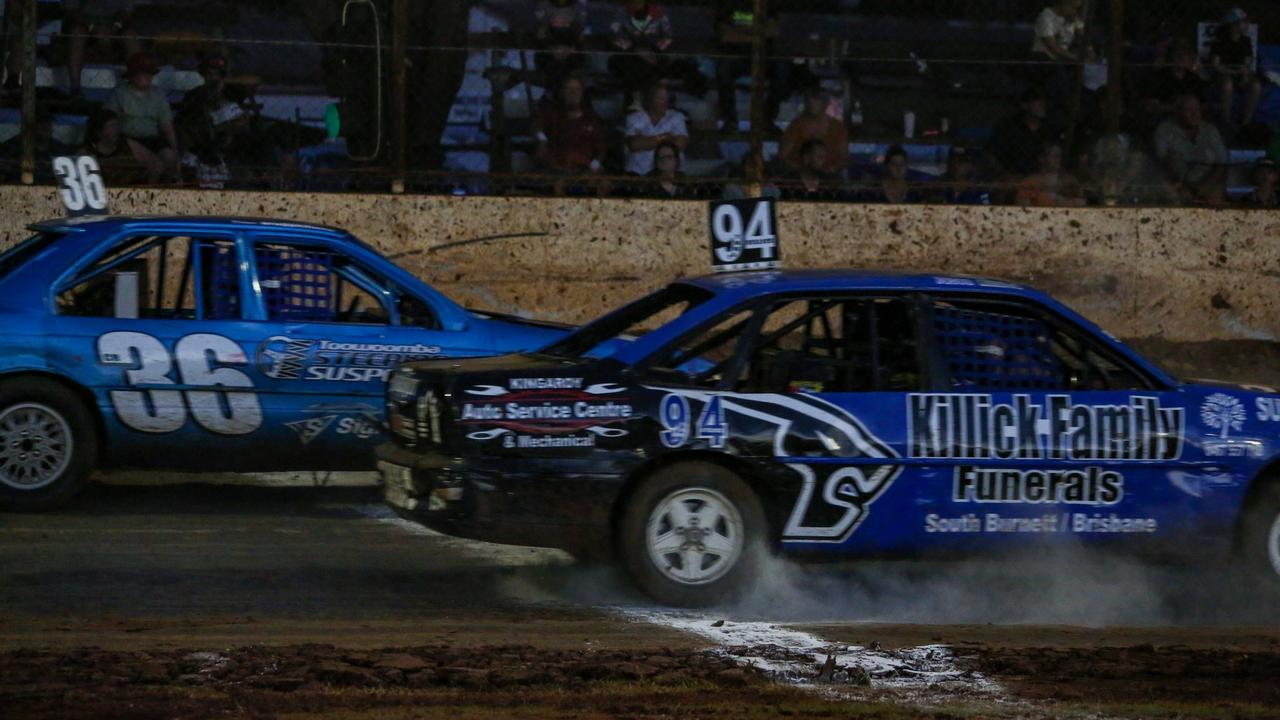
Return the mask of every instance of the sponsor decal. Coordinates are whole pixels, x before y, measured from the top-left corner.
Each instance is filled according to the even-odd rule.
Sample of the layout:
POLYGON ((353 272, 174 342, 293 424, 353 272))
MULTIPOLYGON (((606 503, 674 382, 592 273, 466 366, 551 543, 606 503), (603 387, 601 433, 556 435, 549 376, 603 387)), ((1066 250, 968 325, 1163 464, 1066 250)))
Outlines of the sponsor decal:
POLYGON ((296 433, 304 446, 309 444, 332 427, 334 435, 349 435, 365 440, 381 435, 382 431, 377 408, 363 403, 351 404, 314 404, 304 409, 304 413, 319 413, 315 416, 283 424, 296 433))
POLYGON ((1264 422, 1280 422, 1280 398, 1257 398, 1255 401, 1257 419, 1264 422))
POLYGON ((466 388, 458 419, 463 425, 484 426, 466 433, 468 439, 479 441, 499 441, 503 448, 542 449, 595 447, 601 438, 615 438, 629 435, 627 430, 612 426, 636 417, 637 413, 627 397, 617 395, 626 392, 626 388, 612 383, 586 385, 582 377, 522 377, 508 379, 505 385, 479 384, 466 388))
POLYGON ((1218 431, 1217 437, 1224 440, 1229 438, 1232 431, 1241 431, 1246 417, 1246 413, 1243 403, 1238 399, 1224 393, 1213 393, 1206 398, 1201 406, 1201 420, 1207 427, 1218 431))
POLYGON ((338 416, 333 414, 285 423, 285 426, 296 432, 303 445, 307 445, 329 427, 338 416))
POLYGON ((1163 407, 1157 397, 1131 396, 1127 405, 1091 405, 1075 403, 1070 395, 1047 395, 1041 404, 1028 395, 1013 395, 1008 403, 997 402, 990 394, 909 394, 907 401, 909 457, 931 459, 1172 460, 1182 457, 1185 434, 1185 409, 1176 407, 1163 407))
POLYGON ((401 364, 418 360, 442 357, 440 346, 420 344, 371 343, 291 338, 287 336, 273 336, 260 343, 256 352, 256 365, 263 374, 273 379, 354 382, 386 381, 394 368, 401 364))
POLYGON ((1079 469, 1036 469, 1030 470, 992 469, 965 466, 955 469, 952 500, 958 503, 1076 504, 1091 505, 1115 505, 1124 498, 1124 477, 1118 472, 1095 467, 1079 469))
POLYGON ((1156 533, 1159 527, 1157 519, 1146 517, 1125 517, 1112 513, 1105 514, 1069 512, 1065 513, 1052 513, 1031 517, 1011 517, 993 513, 978 514, 974 513, 950 517, 933 514, 925 516, 924 529, 926 533, 969 534, 1063 533, 1082 534, 1115 534, 1156 533))

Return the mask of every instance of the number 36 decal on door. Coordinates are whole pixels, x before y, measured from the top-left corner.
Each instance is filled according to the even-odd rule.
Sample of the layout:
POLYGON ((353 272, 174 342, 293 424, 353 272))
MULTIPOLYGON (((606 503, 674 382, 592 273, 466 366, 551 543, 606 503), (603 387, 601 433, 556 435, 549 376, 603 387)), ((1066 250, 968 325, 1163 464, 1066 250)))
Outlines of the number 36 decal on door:
POLYGON ((220 365, 248 365, 248 359, 235 341, 220 335, 201 333, 187 335, 178 340, 171 354, 157 338, 143 333, 122 331, 103 334, 97 340, 97 355, 100 363, 125 367, 125 381, 130 386, 150 386, 144 390, 110 390, 111 403, 121 422, 130 428, 149 433, 168 433, 182 428, 186 422, 188 411, 198 425, 211 432, 230 435, 249 434, 262 425, 262 410, 256 393, 230 390, 168 390, 161 387, 174 385, 253 389, 252 379, 240 370, 220 365), (180 382, 176 382, 169 376, 176 362, 180 382))

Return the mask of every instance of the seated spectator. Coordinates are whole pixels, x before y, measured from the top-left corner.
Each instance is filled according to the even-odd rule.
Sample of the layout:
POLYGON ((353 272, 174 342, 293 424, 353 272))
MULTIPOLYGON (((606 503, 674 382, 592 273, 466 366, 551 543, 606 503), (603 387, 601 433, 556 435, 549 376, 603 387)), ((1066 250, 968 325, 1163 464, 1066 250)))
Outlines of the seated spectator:
POLYGON ((1219 132, 1212 124, 1204 122, 1199 99, 1192 95, 1184 95, 1178 99, 1176 113, 1158 126, 1153 142, 1156 159, 1162 164, 1168 179, 1181 201, 1189 203, 1219 204, 1223 203, 1228 156, 1227 150, 1219 132))
POLYGON ((179 177, 177 141, 170 108, 165 95, 151 85, 158 68, 146 54, 138 53, 129 57, 126 72, 127 83, 117 87, 104 103, 104 108, 113 112, 119 117, 126 143, 135 159, 146 168, 149 182, 155 182, 168 172, 175 178, 179 177))
POLYGON ((1241 124, 1251 124, 1257 108, 1261 93, 1261 85, 1255 68, 1255 51, 1251 40, 1247 34, 1247 16, 1242 9, 1236 8, 1227 13, 1218 27, 1209 48, 1209 64, 1220 94, 1220 113, 1224 128, 1235 127, 1232 110, 1236 91, 1242 91, 1245 99, 1241 124))
POLYGON ((944 179, 945 186, 940 199, 947 204, 972 205, 991 205, 991 190, 977 184, 977 168, 972 152, 963 146, 953 146, 948 155, 944 179))
POLYGON ((583 53, 587 24, 586 0, 539 0, 535 13, 537 40, 542 48, 534 57, 535 67, 544 75, 546 87, 552 88, 559 87, 561 78, 568 73, 580 71, 586 65, 583 53))
POLYGON ((1085 202, 1079 184, 1074 177, 1063 172, 1063 147, 1059 144, 1053 141, 1043 147, 1038 163, 1038 171, 1018 182, 1016 199, 1017 205, 1039 207, 1084 206, 1085 202))
POLYGON ((1206 84, 1200 75, 1199 59, 1193 44, 1181 38, 1170 41, 1165 60, 1146 81, 1139 84, 1138 111, 1131 119, 1129 128, 1136 136, 1149 137, 1159 123, 1174 111, 1177 98, 1189 94, 1202 98, 1206 84))
MULTIPOLYGON (((47 182, 52 179, 50 162, 53 157, 72 155, 76 148, 60 141, 54 135, 55 118, 51 109, 41 103, 36 110, 35 135, 36 182, 47 182)), ((0 159, 18 162, 22 156, 22 136, 19 134, 0 145, 0 159)))
POLYGON ((894 145, 888 149, 883 159, 881 176, 876 186, 869 191, 864 193, 861 199, 866 202, 899 204, 922 202, 921 194, 910 186, 908 178, 909 166, 907 153, 901 145, 894 145))
POLYGON ((238 105, 226 96, 227 61, 222 56, 203 56, 198 69, 204 80, 204 84, 189 91, 183 98, 176 111, 176 125, 184 148, 196 158, 201 173, 207 175, 210 168, 217 168, 225 175, 225 156, 237 139, 249 130, 248 117, 238 105))
POLYGON ((1019 112, 997 125, 987 147, 986 155, 997 164, 995 171, 1003 181, 1012 182, 1036 172, 1039 158, 1046 143, 1060 141, 1063 134, 1056 124, 1048 120, 1048 105, 1043 89, 1032 87, 1022 94, 1019 112))
POLYGON ((673 41, 673 30, 670 19, 659 6, 644 0, 625 0, 624 7, 619 8, 610 26, 611 43, 615 49, 622 52, 609 58, 609 70, 622 79, 628 104, 635 101, 639 92, 656 78, 681 79, 690 93, 696 96, 704 95, 707 89, 705 79, 691 60, 670 58, 664 54, 673 41))
POLYGON ((683 114, 670 108, 668 91, 662 82, 654 82, 646 89, 642 108, 628 115, 626 121, 625 140, 626 144, 625 161, 625 172, 637 175, 647 175, 654 167, 654 150, 660 145, 667 143, 674 144, 682 153, 690 141, 683 114))
POLYGON ((70 36, 68 55, 69 91, 73 96, 81 92, 81 77, 87 50, 93 50, 102 60, 113 64, 143 50, 138 38, 128 29, 136 0, 62 0, 65 13, 64 26, 70 36))
POLYGON ((777 186, 764 180, 766 164, 760 151, 756 150, 747 152, 735 175, 741 179, 741 183, 729 183, 725 185, 721 197, 726 200, 731 200, 766 197, 776 199, 781 198, 781 192, 777 186))
POLYGON ((544 104, 535 120, 534 131, 538 139, 536 155, 553 172, 571 174, 597 173, 601 172, 606 152, 606 131, 604 123, 585 100, 585 88, 581 79, 574 75, 563 77, 554 102, 544 104))
POLYGON ((657 146, 654 151, 654 169, 646 176, 653 181, 645 186, 646 194, 653 197, 668 198, 690 197, 689 189, 683 180, 684 174, 681 170, 681 150, 674 143, 664 142, 657 146))
POLYGON ((145 171, 133 156, 127 145, 122 133, 120 120, 114 111, 99 108, 89 116, 84 137, 84 143, 78 151, 79 155, 90 155, 97 159, 103 176, 109 186, 133 184, 145 180, 145 171))
POLYGON ((1252 173, 1253 190, 1242 199, 1245 205, 1271 208, 1280 207, 1280 190, 1277 186, 1280 182, 1280 174, 1275 161, 1267 157, 1263 157, 1256 161, 1252 173))
POLYGON ((1055 0, 1052 4, 1044 8, 1036 18, 1030 56, 1034 63, 1050 63, 1033 66, 1031 72, 1031 84, 1040 86, 1048 93, 1054 107, 1063 107, 1067 102, 1077 74, 1076 63, 1083 59, 1083 55, 1077 45, 1084 28, 1081 16, 1082 0, 1055 0))
POLYGON ((856 199, 841 179, 825 170, 829 166, 827 151, 824 141, 817 139, 806 142, 801 149, 801 165, 794 178, 783 187, 781 194, 783 199, 792 200, 835 201, 845 201, 856 199))
MULTIPOLYGON (((714 49, 717 54, 716 65, 717 96, 722 127, 727 131, 737 131, 739 124, 736 87, 738 78, 751 75, 751 53, 753 29, 757 21, 768 38, 766 45, 766 57, 777 57, 776 43, 771 39, 778 34, 778 3, 770 3, 766 18, 754 18, 754 0, 716 0, 716 20, 717 43, 714 49)), ((765 102, 765 121, 771 125, 776 118, 781 104, 791 93, 789 83, 792 63, 784 60, 772 60, 766 63, 767 91, 765 102)))
POLYGON ((848 135, 842 120, 826 113, 830 98, 826 90, 818 84, 805 90, 805 100, 803 112, 790 122, 782 136, 779 154, 784 167, 791 172, 797 171, 801 166, 800 149, 809 140, 822 140, 827 148, 827 173, 843 175, 849 166, 848 135))

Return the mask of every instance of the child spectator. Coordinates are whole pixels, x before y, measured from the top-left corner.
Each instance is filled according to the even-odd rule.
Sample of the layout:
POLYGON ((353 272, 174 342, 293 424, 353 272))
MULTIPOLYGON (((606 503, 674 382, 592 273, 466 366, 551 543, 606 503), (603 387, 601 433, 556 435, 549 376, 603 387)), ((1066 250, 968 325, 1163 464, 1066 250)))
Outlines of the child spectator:
POLYGON ((536 68, 544 74, 546 88, 559 88, 561 78, 568 73, 580 71, 585 64, 585 57, 582 53, 587 25, 586 0, 539 0, 535 13, 537 40, 543 49, 535 54, 534 60, 536 68))
POLYGON ((1062 172, 1063 148, 1059 143, 1051 142, 1043 147, 1038 163, 1038 171, 1018 183, 1016 201, 1018 205, 1040 207, 1075 206, 1084 206, 1085 202, 1078 183, 1073 176, 1062 172))
POLYGON ((881 176, 877 185, 862 195, 865 202, 900 204, 921 202, 922 198, 919 192, 911 188, 908 178, 909 170, 908 155, 901 145, 894 145, 887 150, 883 160, 881 176))
POLYGON ((826 90, 818 85, 806 89, 803 112, 790 122, 782 136, 779 154, 785 168, 793 172, 801 167, 800 149, 810 140, 822 140, 827 150, 826 173, 843 175, 849 166, 848 135, 842 120, 831 116, 826 111, 830 99, 826 90))
POLYGON ((640 90, 655 78, 680 79, 685 83, 685 90, 699 97, 707 91, 706 82, 693 61, 686 59, 673 59, 665 55, 673 40, 673 29, 669 16, 658 6, 645 0, 625 0, 624 6, 617 9, 610 27, 610 38, 614 49, 622 51, 609 59, 609 70, 622 79, 628 104, 633 101, 640 90))
POLYGON ((149 182, 155 183, 166 173, 171 173, 175 178, 179 177, 177 142, 171 111, 167 100, 163 93, 151 85, 158 68, 150 57, 142 53, 136 53, 128 58, 126 72, 127 83, 117 87, 104 103, 104 108, 113 111, 120 119, 122 131, 127 144, 136 160, 146 168, 149 182))
POLYGON ((1244 111, 1241 122, 1246 125, 1252 122, 1261 94, 1261 84, 1254 68, 1255 60, 1253 44, 1247 34, 1247 16, 1243 10, 1236 8, 1227 12, 1217 29, 1209 48, 1209 62, 1219 89, 1221 106, 1220 111, 1224 128, 1234 127, 1232 112, 1236 90, 1242 91, 1245 97, 1244 111))
POLYGON ((1154 137, 1155 156, 1164 168, 1167 178, 1183 202, 1193 203, 1222 204, 1224 195, 1228 153, 1219 131, 1210 123, 1204 122, 1199 99, 1192 95, 1184 95, 1178 99, 1176 114, 1159 124, 1154 137))
POLYGON ((534 130, 538 139, 537 156, 552 172, 568 174, 600 173, 606 152, 606 130, 603 122, 585 100, 585 88, 578 76, 570 75, 563 78, 554 102, 544 104, 535 121, 534 130))
POLYGON ((1263 157, 1256 161, 1252 173, 1253 190, 1242 199, 1246 205, 1257 207, 1275 208, 1280 206, 1280 191, 1277 187, 1280 182, 1280 173, 1277 169, 1275 161, 1267 157, 1263 157))
POLYGON ((633 112, 626 118, 626 137, 625 172, 638 175, 647 175, 654 167, 654 151, 660 144, 671 143, 683 153, 689 141, 684 115, 670 108, 668 91, 660 81, 650 85, 646 90, 642 109, 633 112))

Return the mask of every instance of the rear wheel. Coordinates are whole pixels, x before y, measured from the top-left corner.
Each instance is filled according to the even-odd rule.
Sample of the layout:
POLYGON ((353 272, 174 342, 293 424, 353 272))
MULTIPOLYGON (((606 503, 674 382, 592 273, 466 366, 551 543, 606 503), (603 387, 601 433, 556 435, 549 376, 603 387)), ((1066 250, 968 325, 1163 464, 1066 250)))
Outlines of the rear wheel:
POLYGON ((31 511, 51 509, 65 504, 75 497, 85 486, 96 453, 96 434, 91 415, 79 398, 69 389, 55 382, 39 378, 23 378, 0 382, 0 505, 14 510, 31 511))
POLYGON ((1280 591, 1280 484, 1273 484, 1264 488, 1254 497, 1247 510, 1241 547, 1243 558, 1248 567, 1274 590, 1280 591))
POLYGON ((644 592, 662 603, 683 606, 706 606, 723 600, 750 585, 758 558, 766 542, 766 526, 763 509, 754 491, 738 476, 719 465, 703 462, 682 462, 660 469, 645 481, 629 499, 620 522, 618 544, 629 573, 644 592))

